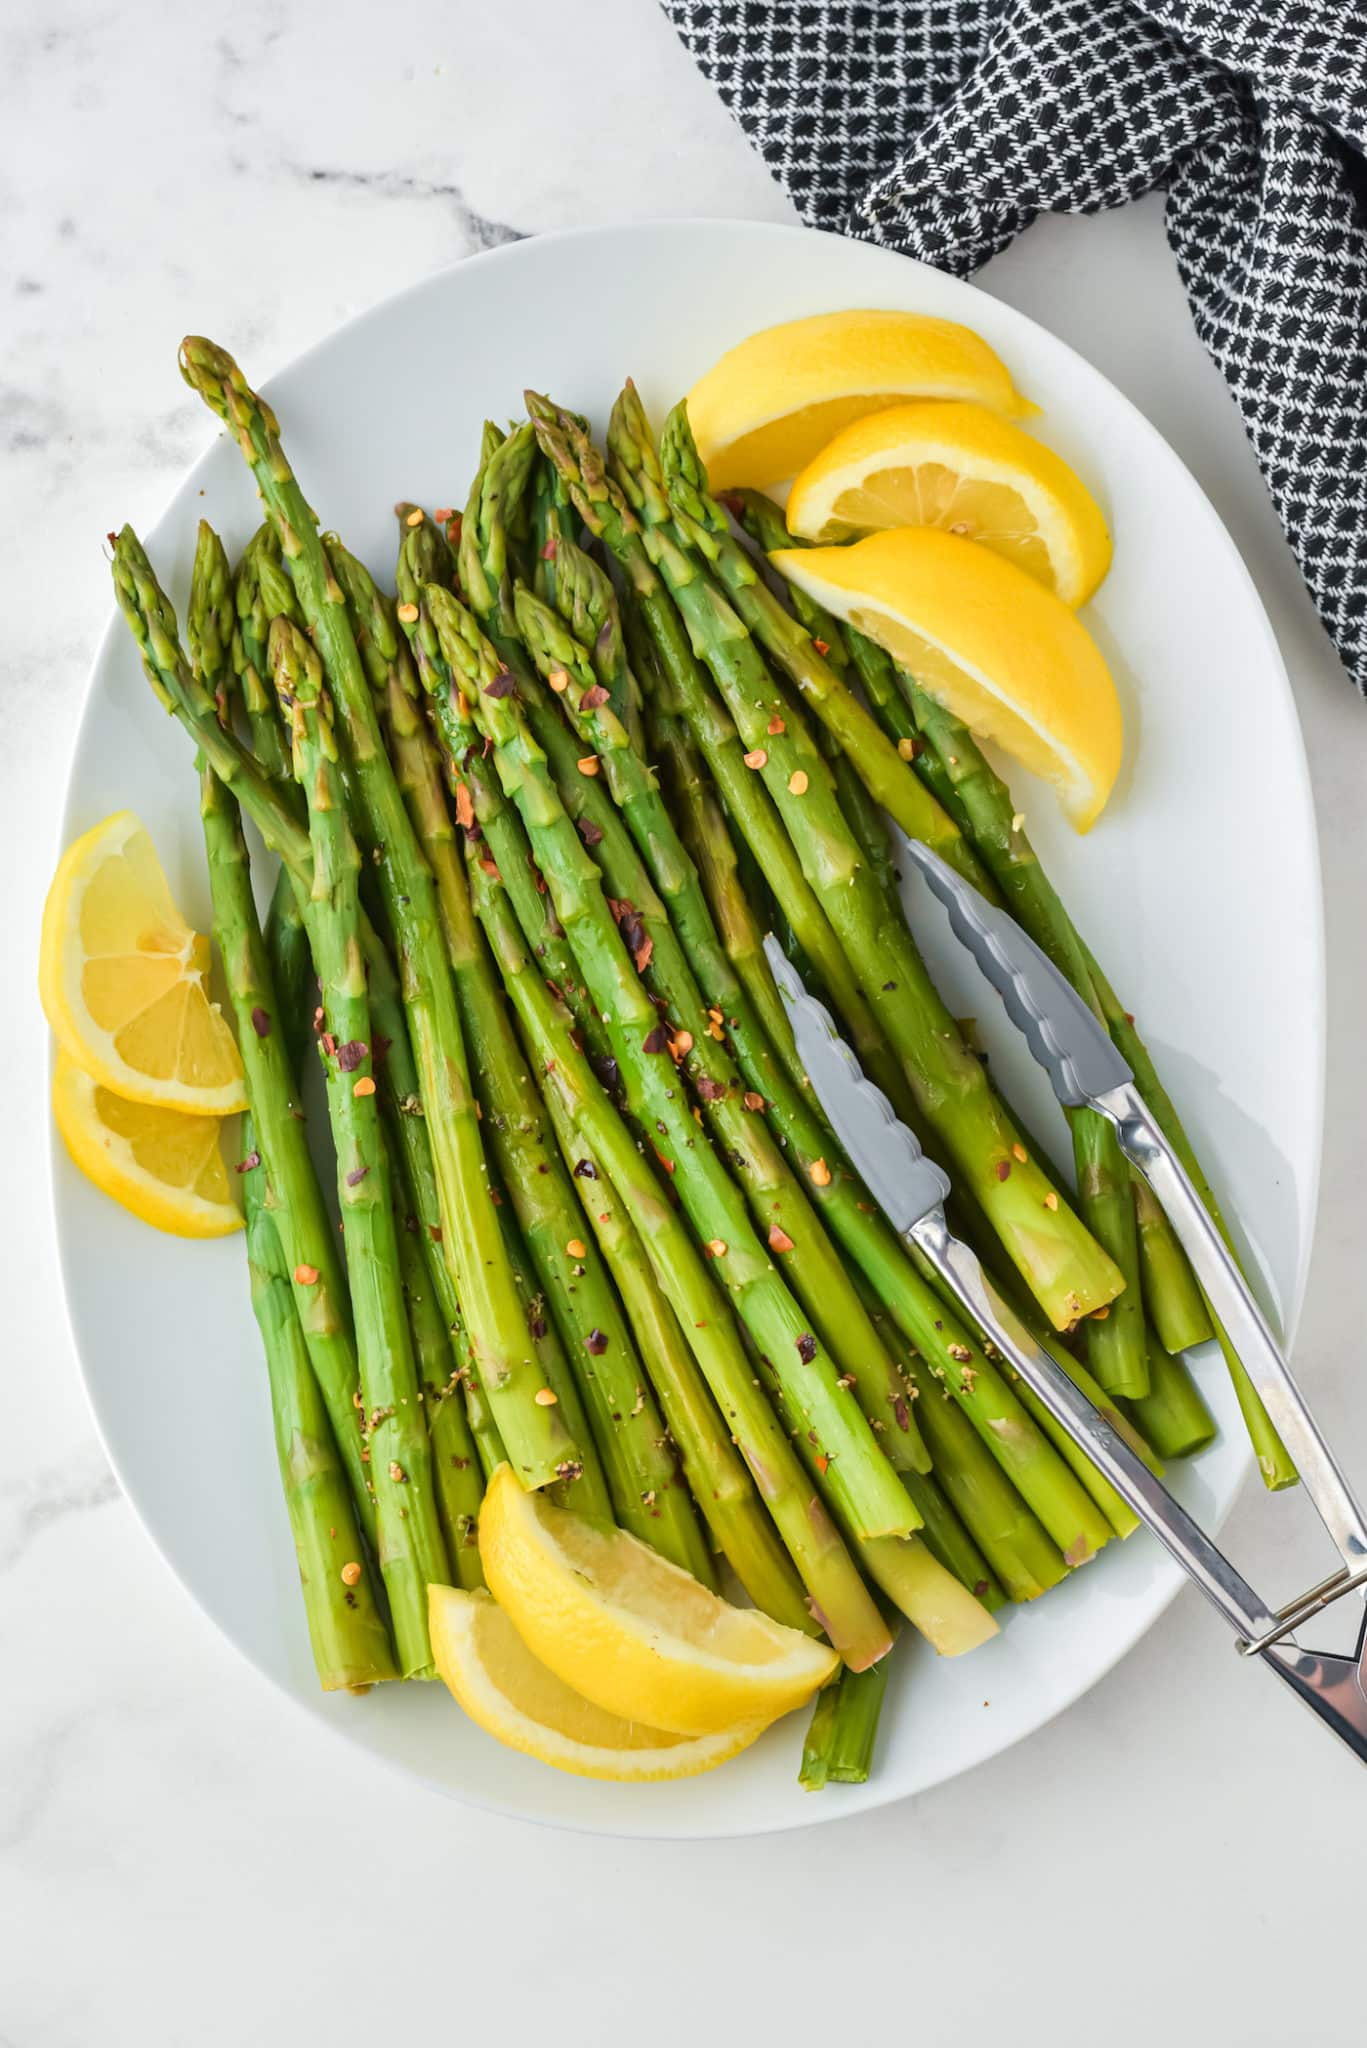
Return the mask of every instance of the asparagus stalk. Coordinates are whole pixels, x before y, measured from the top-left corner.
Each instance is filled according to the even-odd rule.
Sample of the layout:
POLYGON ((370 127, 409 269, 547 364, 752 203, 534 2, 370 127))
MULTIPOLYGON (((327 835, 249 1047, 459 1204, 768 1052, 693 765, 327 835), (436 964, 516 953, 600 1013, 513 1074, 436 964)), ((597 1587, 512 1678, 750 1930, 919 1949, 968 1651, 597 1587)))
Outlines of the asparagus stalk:
POLYGON ((546 1094, 558 1098, 575 1131, 591 1144, 595 1158, 635 1222, 661 1290, 669 1303, 806 1589, 813 1612, 847 1663, 862 1670, 878 1660, 890 1646, 889 1633, 818 1497, 814 1494, 755 1379, 720 1289, 694 1246, 683 1219, 667 1197, 575 1042, 571 1020, 534 965, 497 866, 483 858, 474 865, 475 904, 546 1094))
POLYGON ((418 1238, 418 1220, 407 1210, 405 1193, 393 1172, 394 1147, 390 1146, 395 1233, 399 1270, 423 1412, 431 1447, 432 1475, 437 1512, 455 1582, 467 1591, 485 1584, 478 1548, 478 1516, 483 1494, 481 1469, 461 1406, 458 1370, 452 1348, 452 1337, 436 1299, 418 1238))
MULTIPOLYGON (((1110 1034, 1133 1071, 1137 1086, 1172 1144, 1232 1253, 1238 1257, 1216 1198, 1144 1042, 1094 958, 1088 954, 1088 964, 1110 1034)), ((1235 1350, 1207 1303, 1207 1309, 1223 1354, 1265 1485, 1271 1490, 1281 1490, 1298 1482, 1296 1469, 1235 1350)))
POLYGON ((885 1693, 887 1660, 866 1673, 843 1672, 817 1695, 804 1746, 798 1781, 805 1791, 821 1790, 829 1783, 865 1783, 870 1775, 874 1746, 885 1693))
POLYGON ((905 1532, 914 1525, 914 1511, 863 1417, 840 1382, 840 1377, 750 1223, 744 1198, 692 1118, 677 1082, 670 1046, 671 1032, 655 1010, 604 895, 599 874, 563 806, 555 779, 521 712, 513 681, 467 611, 449 591, 429 585, 426 598, 447 660, 462 678, 463 701, 493 750, 496 772, 522 818, 561 922, 607 1029, 631 1107, 652 1134, 685 1209, 760 1350, 770 1358, 827 1467, 830 1501, 846 1513, 860 1538, 905 1532))
MULTIPOLYGON (((459 590, 455 559, 443 535, 418 507, 398 506, 403 532, 395 578, 400 600, 397 615, 409 639, 417 671, 427 700, 447 782, 458 808, 470 798, 461 763, 471 745, 480 743, 471 723, 461 710, 460 686, 445 657, 426 602, 425 590, 433 583, 459 590)), ((575 959, 553 914, 537 921, 535 948, 544 970, 570 1008, 587 1049, 601 1074, 613 1066, 606 1033, 582 982, 575 959)), ((523 895, 540 891, 541 884, 514 813, 500 802, 479 825, 487 837, 489 853, 505 876, 521 918, 523 895)))
POLYGON ((348 600, 401 787, 419 840, 433 873, 446 942, 497 1166, 575 1369, 619 1523, 707 1584, 713 1581, 711 1564, 621 1306, 609 1276, 581 1237, 580 1206, 567 1171, 541 1126, 540 1106, 471 909, 466 879, 442 789, 440 765, 420 707, 420 685, 391 609, 362 565, 331 537, 328 558, 348 600))
POLYGON ((187 337, 181 348, 181 373, 233 432, 254 475, 281 547, 303 613, 329 678, 369 849, 380 854, 378 871, 404 974, 404 998, 422 1083, 422 1099, 440 1191, 445 1254, 451 1262, 474 1358, 509 1454, 524 1484, 543 1485, 572 1471, 581 1459, 558 1408, 536 1402, 540 1379, 493 1207, 456 1002, 441 937, 432 878, 417 845, 384 748, 342 593, 330 571, 316 521, 286 459, 274 414, 251 388, 228 353, 202 337, 187 337))
POLYGON ((934 988, 903 921, 882 896, 840 809, 830 771, 771 674, 747 628, 703 567, 702 528, 680 526, 646 467, 650 433, 630 390, 614 410, 611 444, 618 472, 638 491, 647 522, 643 536, 728 704, 756 775, 762 777, 900 1061, 920 1110, 950 1153, 958 1178, 985 1210, 1010 1258, 1057 1328, 1114 1300, 1124 1278, 1028 1152, 1014 1123, 934 988))
MULTIPOLYGON (((910 836, 929 845, 985 895, 994 896, 993 885, 954 817, 912 773, 909 764, 839 678, 800 621, 787 611, 763 580, 747 550, 732 537, 723 509, 708 490, 706 474, 693 441, 683 400, 667 418, 660 444, 660 480, 688 541, 707 560, 753 639, 790 680, 856 767, 869 792, 910 836)), ((616 409, 634 439, 645 422, 636 387, 629 382, 616 409)))
MULTIPOLYGON (((224 961, 234 1006, 248 1092, 254 1106, 258 1144, 268 1162, 268 1177, 278 1193, 277 1231, 290 1274, 299 1269, 317 1276, 308 1284, 294 1283, 296 1310, 367 1536, 374 1535, 374 1514, 353 1398, 359 1380, 347 1291, 332 1232, 296 1108, 295 1079, 275 1031, 275 1003, 259 1000, 269 988, 269 973, 260 943, 249 956, 224 961), (240 1008, 235 991, 254 988, 257 998, 240 1008)), ((125 527, 114 543, 113 573, 116 596, 138 643, 149 677, 165 702, 171 702, 166 677, 198 696, 202 711, 195 733, 207 761, 226 783, 233 775, 232 742, 219 726, 211 685, 192 674, 178 645, 176 615, 154 579, 149 562, 131 528, 125 527)), ((229 932, 235 939, 243 927, 234 924, 229 932)))
POLYGON ((306 917, 328 1028, 321 1042, 337 1161, 337 1190, 348 1257, 381 1561, 404 1676, 434 1676, 427 1626, 427 1586, 451 1581, 438 1512, 426 1420, 402 1292, 389 1160, 373 1074, 374 1038, 359 931, 359 851, 353 837, 335 768, 336 746, 319 657, 294 626, 279 618, 271 630, 271 661, 276 690, 291 726, 295 774, 308 802, 314 873, 306 917))
MULTIPOLYGON (((998 1631, 987 1609, 934 1554, 918 1533, 907 1537, 888 1535, 858 1541, 860 1563, 883 1594, 942 1655, 955 1656, 969 1652, 998 1631)), ((763 1383, 768 1389, 777 1414, 808 1468, 820 1473, 819 1463, 770 1363, 752 1344, 752 1356, 763 1383)), ((842 1507, 833 1498, 831 1511, 849 1541, 856 1538, 842 1507)))
POLYGON ((1216 1435, 1216 1424, 1201 1394, 1181 1360, 1172 1357, 1154 1340, 1150 1347, 1150 1393, 1141 1400, 1125 1403, 1125 1412, 1162 1459, 1174 1459, 1188 1456, 1205 1447, 1216 1435))
MULTIPOLYGON (((581 744, 594 750, 579 761, 600 760, 620 820, 594 780, 571 766, 575 744, 551 716, 530 717, 572 816, 586 791, 599 800, 580 814, 592 824, 595 857, 614 900, 630 903, 645 930, 646 980, 690 1039, 682 1059, 722 1153, 736 1164, 757 1219, 773 1246, 785 1240, 802 1248, 786 1269, 824 1344, 854 1382, 859 1401, 894 1465, 924 1471, 929 1463, 895 1372, 815 1211, 759 1113, 776 1090, 796 1102, 798 1091, 774 1054, 718 937, 694 866, 647 765, 596 679, 598 660, 619 665, 620 632, 609 585, 587 558, 567 544, 561 550, 559 585, 568 602, 578 604, 595 647, 593 659, 567 625, 522 586, 516 596, 525 645, 548 676, 566 682, 560 700, 581 744), (654 891, 657 886, 669 905, 668 916, 654 891)), ((817 1203, 830 1183, 819 1135, 796 1165, 808 1176, 817 1203)))
POLYGON ((716 1544, 754 1604, 777 1620, 810 1633, 817 1630, 797 1578, 726 1427, 654 1271, 634 1221, 597 1159, 591 1140, 579 1134, 558 1094, 550 1093, 547 1104, 566 1165, 571 1171, 588 1224, 615 1278, 688 1484, 716 1544))
MULTIPOLYGON (((348 1405, 345 1439, 354 1445, 351 1473, 342 1459, 295 1305, 295 1283, 275 1223, 288 1201, 263 1157, 257 1120, 251 1111, 243 1121, 241 1167, 252 1302, 267 1360, 277 1458, 293 1537, 314 1661, 323 1690, 362 1690, 397 1674, 356 1501, 365 1500, 373 1527, 373 1509, 365 1488, 358 1414, 348 1405)), ((251 1055, 252 1014, 272 1015, 275 1005, 251 888, 246 852, 234 803, 210 769, 201 770, 201 811, 214 911, 214 932, 245 1053, 251 1055)), ((244 1062, 251 1102, 264 1068, 279 1069, 287 1060, 280 1041, 244 1062)), ((277 1087, 262 1092, 268 1102, 282 1091, 277 1087)), ((293 1093, 288 1076, 282 1092, 293 1093)))
POLYGON ((901 1072, 766 791, 744 765, 744 748, 729 714, 717 700, 676 607, 647 552, 640 524, 604 471, 600 455, 573 416, 530 391, 525 395, 540 447, 564 478, 575 508, 593 536, 609 549, 624 573, 633 598, 692 727, 728 811, 739 827, 862 1065, 903 1116, 910 1111, 911 1099, 901 1072))
MULTIPOLYGON (((948 1381, 936 1376, 914 1351, 900 1358, 917 1401, 918 1418, 934 1458, 934 1473, 946 1496, 1011 1601, 1030 1601, 1066 1577, 1069 1569, 1059 1549, 992 1452, 991 1445, 976 1431, 965 1407, 953 1398, 948 1381)), ((872 1314, 893 1340, 888 1311, 869 1282, 861 1276, 860 1286, 872 1314)))

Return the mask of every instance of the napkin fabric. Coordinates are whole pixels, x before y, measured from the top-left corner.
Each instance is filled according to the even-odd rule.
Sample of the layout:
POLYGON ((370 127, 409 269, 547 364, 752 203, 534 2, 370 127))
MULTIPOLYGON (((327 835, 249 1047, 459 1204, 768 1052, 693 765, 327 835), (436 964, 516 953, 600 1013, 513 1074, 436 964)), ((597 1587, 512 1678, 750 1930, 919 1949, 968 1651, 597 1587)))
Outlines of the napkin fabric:
POLYGON ((1270 493, 1321 616, 1360 692, 1367 693, 1367 6, 1347 0, 1278 5, 1269 0, 785 0, 661 0, 684 42, 809 224, 850 233, 967 276, 1043 212, 1097 212, 1156 188, 1166 191, 1166 227, 1199 334, 1233 392, 1270 493))

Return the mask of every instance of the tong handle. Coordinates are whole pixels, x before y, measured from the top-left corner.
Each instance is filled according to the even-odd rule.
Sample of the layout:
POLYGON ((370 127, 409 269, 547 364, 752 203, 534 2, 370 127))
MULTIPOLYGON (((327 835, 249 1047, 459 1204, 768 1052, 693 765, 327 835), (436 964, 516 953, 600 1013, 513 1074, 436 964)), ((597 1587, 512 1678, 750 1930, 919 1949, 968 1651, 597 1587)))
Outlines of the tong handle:
POLYGON ((990 1285, 974 1251, 950 1232, 942 1208, 922 1217, 909 1234, 994 1345, 1213 1604, 1241 1638, 1255 1638, 1275 1625, 1274 1616, 1187 1512, 1085 1396, 1059 1364, 1036 1342, 990 1285))
MULTIPOLYGON (((1270 1611, 1234 1567, 1047 1352, 1029 1334, 991 1287, 974 1252, 949 1232, 942 1208, 928 1211, 907 1232, 976 1323, 1232 1627, 1244 1654, 1255 1654, 1366 1764, 1367 1760, 1367 1697, 1363 1677, 1367 1640, 1367 1613, 1363 1618, 1354 1655, 1347 1657, 1307 1650, 1284 1639, 1286 1620, 1270 1611)), ((1342 1585, 1315 1588, 1315 1611, 1357 1583, 1357 1574, 1345 1571, 1342 1585)))
POLYGON ((1122 1150, 1149 1183, 1188 1256, 1211 1309, 1222 1326, 1294 1460, 1307 1492, 1349 1573, 1367 1562, 1367 1523, 1362 1508, 1312 1414, 1271 1329, 1229 1249, 1176 1154, 1133 1083, 1125 1083, 1092 1098, 1094 1106, 1114 1123, 1122 1150))

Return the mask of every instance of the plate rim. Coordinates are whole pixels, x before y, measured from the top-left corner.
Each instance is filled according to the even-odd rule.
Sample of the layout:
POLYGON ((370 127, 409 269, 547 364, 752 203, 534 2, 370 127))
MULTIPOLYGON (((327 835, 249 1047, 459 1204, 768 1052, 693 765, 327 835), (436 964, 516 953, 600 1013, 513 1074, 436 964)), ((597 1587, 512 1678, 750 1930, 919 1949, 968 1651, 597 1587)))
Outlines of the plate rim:
MULTIPOLYGON (((1139 1646, 1184 1586, 1184 1573, 1165 1553, 1155 1557, 1155 1593, 1148 1615, 1131 1639, 998 1745, 955 1764, 929 1786, 888 1788, 875 1773, 865 1785, 844 1787, 837 1806, 727 1825, 632 1825, 608 1815, 563 1815, 514 1809, 465 1785, 451 1786, 361 1739, 341 1718, 303 1696, 236 1638, 195 1592, 176 1557, 156 1533, 109 1439, 96 1390, 76 1330, 70 1271, 74 1253, 59 1196, 59 1175, 66 1157, 60 1136, 49 1120, 47 1163, 48 1205, 62 1286, 62 1306, 82 1391, 101 1448, 140 1529, 198 1615, 273 1692, 370 1761, 443 1798, 511 1821, 573 1833, 622 1840, 725 1840, 767 1836, 826 1826, 923 1796, 1020 1745, 1072 1708, 1139 1646)), ((1252 574, 1212 498, 1164 434, 1106 372, 1039 320, 968 278, 950 280, 1001 309, 1104 385, 1109 396, 1180 470, 1249 598, 1248 609, 1269 652, 1294 734, 1294 777, 1307 820, 1313 917, 1306 933, 1313 959, 1313 987, 1309 992, 1315 1042, 1313 1142, 1308 1160, 1305 1211, 1283 1325, 1288 1349, 1294 1342, 1306 1299, 1322 1182, 1327 1074, 1327 966, 1323 871, 1316 806, 1304 734, 1285 656, 1252 574)), ((844 244, 858 239, 804 225, 722 216, 678 215, 587 224, 526 236, 453 259, 351 314, 275 368, 259 387, 268 397, 276 380, 306 368, 315 356, 368 323, 473 266, 515 261, 530 245, 697 233, 844 244)), ((65 787, 57 827, 60 851, 71 839, 75 765, 94 706, 98 679, 123 625, 115 605, 91 656, 78 715, 72 724, 65 787)), ((219 428, 191 460, 145 529, 152 534, 163 524, 181 490, 223 437, 219 428)), ((1248 1447, 1227 1505, 1208 1525, 1215 1534, 1243 1495, 1254 1460, 1248 1447)), ((950 274, 900 252, 866 245, 942 282, 950 274)), ((48 1034, 47 1075, 50 1092, 56 1045, 48 1034)))

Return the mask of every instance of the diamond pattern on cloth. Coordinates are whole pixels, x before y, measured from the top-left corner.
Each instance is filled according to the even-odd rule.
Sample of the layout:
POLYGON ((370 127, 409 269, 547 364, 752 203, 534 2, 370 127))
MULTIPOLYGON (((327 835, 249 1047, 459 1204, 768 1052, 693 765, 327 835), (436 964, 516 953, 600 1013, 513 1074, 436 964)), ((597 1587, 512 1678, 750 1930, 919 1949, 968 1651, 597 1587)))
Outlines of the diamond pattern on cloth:
POLYGON ((1348 0, 931 0, 661 0, 681 38, 809 224, 844 231, 966 277, 1043 212, 1095 213, 1157 188, 1166 191, 1166 228, 1199 335, 1231 388, 1273 501, 1321 616, 1360 692, 1367 693, 1367 6, 1348 0))

